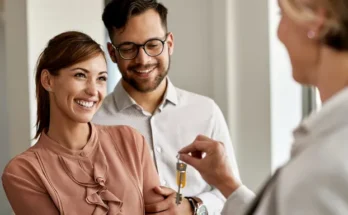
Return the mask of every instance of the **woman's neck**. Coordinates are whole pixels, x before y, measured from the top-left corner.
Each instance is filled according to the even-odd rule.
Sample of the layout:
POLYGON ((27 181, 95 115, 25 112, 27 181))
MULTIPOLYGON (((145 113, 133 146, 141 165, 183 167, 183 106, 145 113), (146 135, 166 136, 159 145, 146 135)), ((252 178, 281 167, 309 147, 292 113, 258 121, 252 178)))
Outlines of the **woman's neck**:
POLYGON ((322 62, 319 67, 318 72, 317 81, 316 85, 320 93, 321 98, 323 104, 334 95, 348 86, 348 52, 340 52, 327 48, 322 51, 322 62))
POLYGON ((67 119, 58 118, 51 115, 49 127, 47 134, 49 137, 66 148, 74 150, 79 150, 83 148, 86 144, 90 136, 91 130, 91 129, 88 123, 77 123, 67 119))

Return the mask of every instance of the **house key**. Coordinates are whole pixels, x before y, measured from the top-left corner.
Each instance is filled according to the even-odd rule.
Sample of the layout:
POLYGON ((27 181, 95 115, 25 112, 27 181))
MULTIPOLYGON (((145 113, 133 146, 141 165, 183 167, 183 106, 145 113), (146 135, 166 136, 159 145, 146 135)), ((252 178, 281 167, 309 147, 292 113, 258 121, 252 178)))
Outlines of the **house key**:
POLYGON ((180 192, 182 187, 183 189, 186 185, 186 172, 187 164, 184 163, 179 160, 179 155, 177 155, 176 173, 176 178, 178 187, 178 191, 176 195, 176 204, 179 205, 181 203, 182 199, 182 194, 180 192))

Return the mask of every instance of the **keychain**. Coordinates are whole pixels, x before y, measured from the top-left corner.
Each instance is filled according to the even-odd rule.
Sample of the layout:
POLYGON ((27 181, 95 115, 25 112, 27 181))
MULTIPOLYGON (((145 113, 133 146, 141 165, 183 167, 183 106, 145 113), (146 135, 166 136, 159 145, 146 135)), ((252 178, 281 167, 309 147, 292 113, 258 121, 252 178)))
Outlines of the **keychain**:
POLYGON ((178 191, 176 197, 176 204, 178 205, 181 203, 182 199, 181 188, 184 188, 186 185, 186 172, 187 164, 184 163, 179 160, 179 155, 177 155, 176 173, 176 179, 178 187, 178 191))

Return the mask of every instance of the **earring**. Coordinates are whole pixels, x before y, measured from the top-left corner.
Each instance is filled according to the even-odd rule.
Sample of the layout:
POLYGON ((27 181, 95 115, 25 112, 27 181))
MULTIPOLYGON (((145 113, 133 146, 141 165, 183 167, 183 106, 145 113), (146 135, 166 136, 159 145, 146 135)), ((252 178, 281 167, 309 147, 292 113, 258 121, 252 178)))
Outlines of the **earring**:
POLYGON ((316 35, 315 31, 310 30, 309 32, 308 30, 307 36, 309 39, 313 39, 316 35))

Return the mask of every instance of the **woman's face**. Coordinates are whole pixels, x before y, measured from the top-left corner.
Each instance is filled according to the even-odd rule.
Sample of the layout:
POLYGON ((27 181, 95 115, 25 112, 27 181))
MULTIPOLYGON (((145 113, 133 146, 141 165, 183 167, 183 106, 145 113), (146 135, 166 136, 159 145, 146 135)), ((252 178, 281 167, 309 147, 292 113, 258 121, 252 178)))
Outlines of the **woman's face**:
POLYGON ((310 24, 307 25, 303 23, 297 22, 290 17, 287 12, 283 7, 283 2, 287 1, 289 0, 278 0, 279 5, 281 12, 281 19, 278 28, 278 37, 285 46, 288 52, 292 66, 292 73, 295 80, 301 84, 306 84, 315 85, 316 81, 316 75, 317 67, 319 63, 320 49, 320 45, 318 41, 314 38, 309 38, 312 36, 310 34, 314 32, 311 28, 310 24))
POLYGON ((49 85, 51 112, 51 118, 61 119, 66 118, 71 121, 81 123, 90 122, 94 115, 101 105, 106 95, 107 87, 106 83, 107 77, 107 68, 104 56, 101 54, 88 60, 60 70, 58 76, 49 76, 49 85), (52 114, 56 114, 55 118, 52 114))

